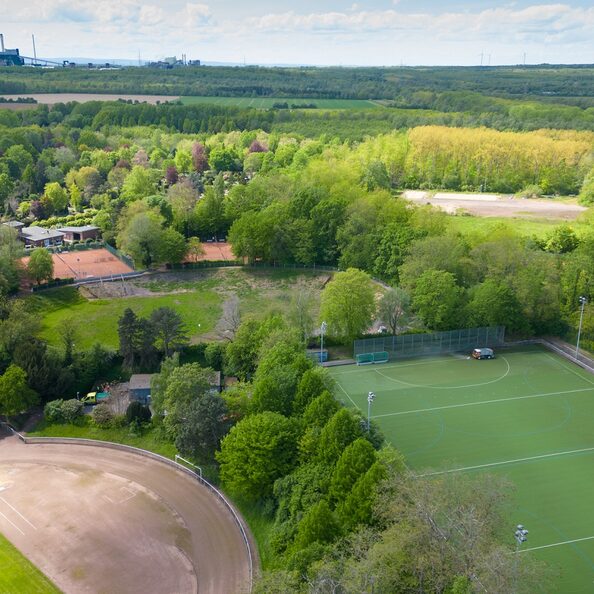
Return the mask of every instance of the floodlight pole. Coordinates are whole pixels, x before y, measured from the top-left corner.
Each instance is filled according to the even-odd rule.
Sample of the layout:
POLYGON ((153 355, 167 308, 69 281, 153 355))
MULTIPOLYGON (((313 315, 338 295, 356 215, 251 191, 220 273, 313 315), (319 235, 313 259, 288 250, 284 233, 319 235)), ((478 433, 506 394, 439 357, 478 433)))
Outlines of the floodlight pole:
POLYGON ((323 362, 324 342, 324 335, 327 329, 327 322, 323 321, 320 328, 321 341, 320 354, 320 364, 324 363, 323 362))
POLYGON ((580 318, 578 332, 576 347, 575 356, 578 360, 579 352, 579 346, 581 334, 582 325, 585 305, 587 302, 587 298, 584 296, 580 296, 579 299, 581 306, 580 318))
POLYGON ((370 421, 371 405, 374 400, 375 396, 374 392, 369 392, 368 395, 367 400, 368 404, 367 421, 367 431, 369 434, 370 430, 370 421))

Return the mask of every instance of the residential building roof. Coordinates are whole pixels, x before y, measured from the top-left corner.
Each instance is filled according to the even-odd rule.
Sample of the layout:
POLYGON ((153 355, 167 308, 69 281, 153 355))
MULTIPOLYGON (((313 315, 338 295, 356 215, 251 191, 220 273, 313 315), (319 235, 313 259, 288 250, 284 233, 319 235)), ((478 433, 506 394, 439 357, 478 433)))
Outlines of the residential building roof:
POLYGON ((36 226, 31 226, 21 229, 21 234, 32 241, 36 241, 48 239, 54 239, 63 238, 64 234, 56 230, 52 229, 48 229, 36 226))
POLYGON ((129 390, 143 390, 150 389, 151 385, 151 379, 154 374, 134 374, 130 377, 129 384, 129 390))
POLYGON ((24 223, 20 222, 21 221, 11 220, 13 221, 4 222, 3 224, 9 227, 18 229, 24 227, 24 223))
POLYGON ((99 230, 99 227, 91 225, 86 225, 82 226, 71 226, 61 227, 57 230, 64 233, 72 232, 70 233, 80 233, 99 230))

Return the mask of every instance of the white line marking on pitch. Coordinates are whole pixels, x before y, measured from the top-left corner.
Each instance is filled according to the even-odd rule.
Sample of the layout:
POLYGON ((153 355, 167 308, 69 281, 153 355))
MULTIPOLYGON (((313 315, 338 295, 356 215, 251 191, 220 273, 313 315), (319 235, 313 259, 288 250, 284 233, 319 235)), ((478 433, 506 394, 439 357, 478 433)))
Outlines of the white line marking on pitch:
MULTIPOLYGON (((452 360, 457 361, 462 359, 456 359, 448 358, 443 360, 432 360, 414 363, 402 364, 396 363, 396 364, 384 366, 384 369, 397 369, 414 366, 433 364, 433 365, 441 363, 452 363, 452 360)), ((373 367, 362 369, 358 368, 354 370, 349 370, 336 373, 341 376, 348 374, 356 373, 371 372, 376 371, 373 367)))
POLYGON ((37 530, 37 528, 13 506, 3 498, 0 497, 1 502, 2 501, 8 506, 17 514, 28 524, 34 529, 37 530))
POLYGON ((584 377, 577 372, 576 370, 572 369, 568 366, 554 357, 547 353, 545 353, 545 357, 546 356, 559 365, 575 375, 579 378, 593 385, 594 385, 594 382, 588 378, 584 377))
POLYGON ((346 391, 337 380, 336 383, 338 386, 343 392, 355 407, 358 410, 360 410, 358 406, 357 405, 346 391))
POLYGON ((593 388, 584 388, 558 392, 544 393, 524 396, 520 396, 467 403, 448 405, 437 407, 412 410, 376 415, 372 416, 372 418, 378 418, 411 414, 423 412, 429 412, 448 409, 481 405, 505 402, 528 399, 537 398, 574 393, 585 392, 591 392, 593 388))
POLYGON ((594 451, 594 447, 586 448, 568 451, 558 452, 524 458, 510 460, 490 463, 453 469, 446 470, 417 475, 420 478, 464 471, 504 465, 520 462, 530 461, 565 455, 594 451))
POLYGON ((563 545, 586 541, 594 539, 594 536, 587 537, 571 540, 545 545, 524 549, 520 549, 519 552, 521 553, 553 547, 561 546, 563 545))
POLYGON ((504 379, 510 372, 511 368, 509 363, 505 357, 500 357, 506 362, 507 368, 506 372, 501 376, 495 379, 488 381, 479 383, 463 385, 446 386, 442 386, 410 383, 405 381, 396 379, 386 375, 376 369, 373 370, 381 376, 393 382, 412 387, 421 388, 445 390, 462 389, 462 388, 477 387, 495 383, 504 379))
POLYGON ((0 511, 0 515, 6 519, 10 524, 24 536, 25 534, 22 530, 7 517, 1 512, 0 511))

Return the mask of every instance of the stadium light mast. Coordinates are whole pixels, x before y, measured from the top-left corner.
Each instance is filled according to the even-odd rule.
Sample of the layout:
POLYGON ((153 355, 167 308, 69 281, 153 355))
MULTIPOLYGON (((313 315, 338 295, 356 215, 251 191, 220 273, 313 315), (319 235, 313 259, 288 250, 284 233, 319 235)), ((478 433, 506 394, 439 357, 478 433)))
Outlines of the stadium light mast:
POLYGON ((367 431, 369 434, 370 430, 370 421, 371 405, 375 398, 375 394, 374 393, 370 391, 368 394, 367 399, 368 404, 367 421, 367 431))
POLYGON ((578 359, 579 353, 579 346, 581 334, 582 325, 585 305, 587 302, 587 298, 584 296, 580 296, 579 301, 581 305, 581 309, 579 325, 577 339, 575 355, 576 359, 578 359))
POLYGON ((322 364, 324 360, 323 358, 324 348, 323 344, 324 340, 324 335, 327 329, 327 322, 323 321, 320 328, 321 339, 320 356, 320 364, 322 364))
POLYGON ((517 589, 517 576, 518 554, 520 551, 521 545, 527 541, 529 531, 521 524, 517 524, 514 534, 514 537, 516 541, 516 557, 514 566, 515 568, 515 574, 514 578, 516 582, 516 591, 517 589))

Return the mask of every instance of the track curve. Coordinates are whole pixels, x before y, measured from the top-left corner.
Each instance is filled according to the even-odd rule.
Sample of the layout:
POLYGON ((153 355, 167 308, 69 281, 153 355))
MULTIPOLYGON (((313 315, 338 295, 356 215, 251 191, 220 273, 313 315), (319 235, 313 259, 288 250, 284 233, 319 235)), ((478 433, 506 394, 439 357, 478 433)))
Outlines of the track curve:
POLYGON ((0 531, 67 594, 81 592, 156 593, 187 593, 211 594, 248 592, 250 585, 250 561, 242 535, 230 512, 215 495, 192 478, 164 464, 133 453, 86 445, 43 444, 25 445, 16 438, 3 435, 0 439, 0 531))

